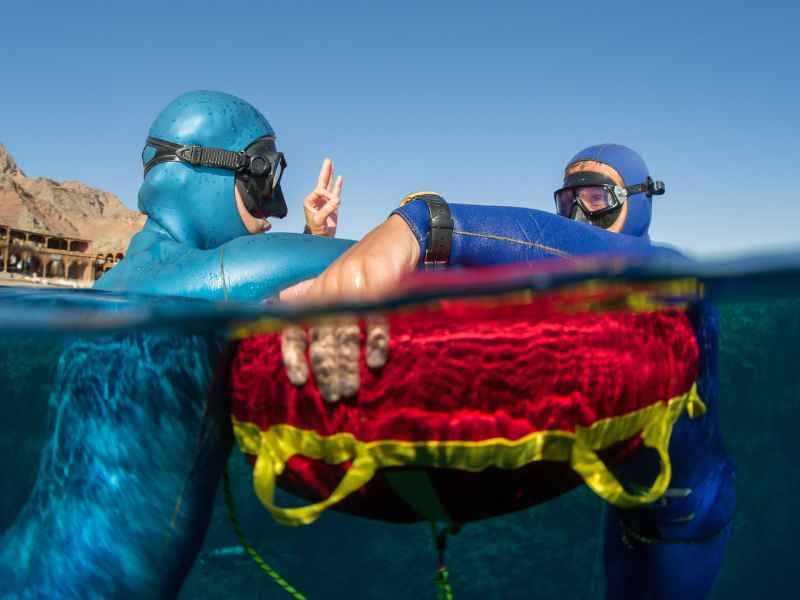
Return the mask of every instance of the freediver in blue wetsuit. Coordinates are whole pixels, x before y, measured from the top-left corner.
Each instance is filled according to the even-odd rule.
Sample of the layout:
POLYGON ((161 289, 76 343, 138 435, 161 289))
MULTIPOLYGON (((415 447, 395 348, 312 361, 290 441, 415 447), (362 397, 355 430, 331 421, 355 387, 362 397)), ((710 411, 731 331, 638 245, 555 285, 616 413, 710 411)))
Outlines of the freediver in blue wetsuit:
MULTIPOLYGON (((125 259, 95 284, 98 289, 223 300, 258 301, 295 282, 315 275, 352 243, 346 240, 321 240, 314 236, 274 233, 263 235, 270 227, 268 217, 283 218, 288 212, 280 184, 287 160, 276 148, 275 133, 268 122, 250 103, 221 92, 199 91, 184 94, 168 105, 152 124, 142 156, 145 178, 139 192, 139 209, 149 217, 142 231, 133 238, 125 259)), ((342 178, 334 183, 331 162, 324 162, 317 186, 304 200, 308 232, 330 237, 335 232, 342 178)))
MULTIPOLYGON (((706 415, 696 420, 684 415, 676 424, 669 444, 673 472, 670 487, 662 500, 648 507, 630 510, 609 509, 606 523, 605 555, 607 599, 707 599, 721 563, 735 506, 734 473, 733 464, 724 447, 719 422, 717 355, 718 324, 713 308, 705 304, 693 308, 692 315, 701 355, 698 389, 708 408, 706 415)), ((602 145, 588 148, 574 156, 566 168, 563 187, 555 192, 557 213, 573 219, 586 221, 610 231, 646 238, 651 215, 651 195, 664 192, 663 186, 652 180, 642 159, 630 149, 615 145, 602 145), (614 190, 627 191, 627 199, 618 197, 614 190), (631 183, 644 185, 632 190, 631 183)), ((641 453, 621 467, 619 474, 630 487, 645 486, 654 476, 657 468, 652 456, 641 453)))
MULTIPOLYGON (((214 385, 217 370, 224 369, 225 341, 220 335, 165 332, 150 330, 81 339, 68 343, 60 359, 49 402, 50 429, 32 492, 12 526, 0 534, 0 599, 147 599, 175 597, 198 552, 210 518, 215 492, 232 444, 228 407, 214 385)), ((282 287, 317 274, 353 243, 324 236, 334 234, 341 178, 334 183, 331 162, 325 161, 316 189, 303 201, 310 235, 268 233, 267 217, 287 214, 279 180, 286 162, 275 146, 274 132, 265 118, 251 105, 235 97, 217 92, 190 92, 171 102, 153 123, 143 155, 146 174, 139 195, 139 208, 149 216, 145 227, 133 240, 126 258, 100 280, 96 288, 120 292, 197 297, 215 300, 260 301, 277 293, 282 287)))
MULTIPOLYGON (((591 254, 625 255, 677 265, 687 262, 678 252, 650 244, 648 233, 652 196, 664 193, 663 183, 652 180, 640 155, 623 146, 606 144, 588 148, 577 154, 567 165, 562 186, 555 193, 557 216, 526 209, 448 204, 438 196, 423 193, 403 206, 305 289, 304 301, 315 303, 344 299, 381 298, 408 271, 423 266, 503 264, 541 258, 591 254), (352 281, 370 280, 370 289, 357 288, 352 281)), ((718 413, 717 320, 713 308, 702 302, 690 311, 701 352, 698 390, 708 409, 702 418, 681 417, 673 431, 670 446, 672 477, 670 487, 660 501, 644 508, 628 510, 608 508, 605 543, 606 597, 610 600, 707 599, 721 563, 735 506, 734 468, 722 442, 718 413)), ((645 449, 619 468, 618 476, 632 489, 647 489, 657 473, 657 459, 645 449)), ((295 351, 284 356, 290 377, 306 354, 295 351)), ((320 390, 330 400, 341 397, 341 390, 320 390)), ((353 366, 342 365, 342 372, 353 372, 353 366)))

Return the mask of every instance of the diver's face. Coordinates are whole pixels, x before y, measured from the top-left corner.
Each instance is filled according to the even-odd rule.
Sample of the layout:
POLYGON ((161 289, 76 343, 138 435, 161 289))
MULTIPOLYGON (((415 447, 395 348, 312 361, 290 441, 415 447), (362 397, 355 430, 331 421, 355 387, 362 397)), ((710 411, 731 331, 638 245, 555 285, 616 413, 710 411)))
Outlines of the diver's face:
POLYGON ((246 209, 236 186, 234 186, 235 200, 238 212, 247 231, 252 234, 268 232, 271 228, 271 223, 265 218, 256 218, 246 209))
MULTIPOLYGON (((617 186, 624 187, 624 181, 618 172, 612 167, 606 164, 594 161, 582 161, 569 166, 565 173, 565 177, 576 173, 585 172, 592 172, 597 173, 609 178, 617 186)), ((626 201, 622 206, 617 217, 612 224, 605 228, 608 231, 617 233, 620 232, 627 216, 628 208, 628 204, 626 201)))

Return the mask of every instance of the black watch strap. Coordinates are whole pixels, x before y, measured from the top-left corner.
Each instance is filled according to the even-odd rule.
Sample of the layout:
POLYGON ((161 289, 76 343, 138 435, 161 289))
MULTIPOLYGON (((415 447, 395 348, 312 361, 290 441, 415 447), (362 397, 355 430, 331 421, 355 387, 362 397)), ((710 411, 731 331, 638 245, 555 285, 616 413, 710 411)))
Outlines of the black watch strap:
POLYGON ((454 225, 448 204, 441 196, 431 194, 423 197, 429 212, 429 229, 427 241, 427 248, 424 260, 425 268, 431 268, 442 267, 448 264, 450 255, 454 225))

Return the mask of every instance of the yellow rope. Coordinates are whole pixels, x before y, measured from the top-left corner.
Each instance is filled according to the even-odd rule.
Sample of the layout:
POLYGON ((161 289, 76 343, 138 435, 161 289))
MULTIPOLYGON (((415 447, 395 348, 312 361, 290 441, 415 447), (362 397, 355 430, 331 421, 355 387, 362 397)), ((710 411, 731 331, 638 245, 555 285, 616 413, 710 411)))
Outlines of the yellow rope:
POLYGON ((227 464, 223 473, 224 491, 225 498, 230 520, 233 526, 238 539, 245 552, 249 555, 259 568, 266 573, 289 595, 296 600, 306 600, 306 597, 294 588, 264 560, 254 547, 249 542, 246 538, 239 522, 236 516, 233 499, 230 487, 230 481, 227 464))
POLYGON ((445 557, 447 538, 450 533, 456 533, 460 530, 460 525, 454 524, 450 524, 439 530, 435 522, 431 521, 431 529, 438 556, 439 566, 436 573, 435 580, 437 588, 437 600, 453 600, 454 596, 449 580, 449 574, 445 564, 445 557))
POLYGON ((453 600, 454 596, 453 595, 452 588, 449 582, 449 578, 447 569, 445 566, 441 566, 437 571, 436 578, 436 583, 438 591, 437 596, 437 600, 453 600))

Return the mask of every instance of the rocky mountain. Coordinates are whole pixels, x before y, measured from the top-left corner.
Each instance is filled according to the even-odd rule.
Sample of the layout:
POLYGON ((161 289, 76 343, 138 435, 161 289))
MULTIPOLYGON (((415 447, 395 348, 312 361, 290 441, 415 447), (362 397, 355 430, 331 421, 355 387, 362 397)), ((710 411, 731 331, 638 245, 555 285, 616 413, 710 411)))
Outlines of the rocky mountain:
POLYGON ((144 224, 145 216, 124 206, 114 194, 89 187, 77 181, 58 182, 44 177, 27 177, 1 143, 0 146, 0 224, 27 230, 75 237, 92 241, 91 250, 99 252, 125 252, 131 238, 144 224))

